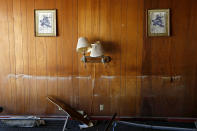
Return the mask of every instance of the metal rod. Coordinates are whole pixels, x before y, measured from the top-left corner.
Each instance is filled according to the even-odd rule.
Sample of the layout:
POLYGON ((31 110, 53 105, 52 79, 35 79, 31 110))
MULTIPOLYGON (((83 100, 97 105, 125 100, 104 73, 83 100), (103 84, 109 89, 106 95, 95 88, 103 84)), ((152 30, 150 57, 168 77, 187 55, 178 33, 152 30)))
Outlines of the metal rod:
POLYGON ((138 127, 149 128, 154 129, 167 130, 182 131, 197 131, 197 129, 191 128, 186 128, 174 127, 160 126, 155 126, 143 124, 134 123, 130 122, 118 121, 117 123, 129 125, 138 127))
POLYGON ((109 131, 113 123, 113 121, 114 121, 117 114, 118 113, 115 113, 112 118, 109 122, 105 130, 103 131, 109 131))
POLYGON ((62 131, 65 131, 69 117, 70 116, 67 116, 64 124, 63 129, 62 131))

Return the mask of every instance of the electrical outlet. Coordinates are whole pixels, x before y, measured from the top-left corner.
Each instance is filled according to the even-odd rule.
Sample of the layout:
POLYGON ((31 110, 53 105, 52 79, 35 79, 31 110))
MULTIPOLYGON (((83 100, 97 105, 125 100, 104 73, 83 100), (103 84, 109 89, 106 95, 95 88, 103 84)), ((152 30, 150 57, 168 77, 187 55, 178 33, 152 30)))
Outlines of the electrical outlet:
POLYGON ((100 107, 100 111, 103 111, 104 109, 104 105, 101 104, 100 107))

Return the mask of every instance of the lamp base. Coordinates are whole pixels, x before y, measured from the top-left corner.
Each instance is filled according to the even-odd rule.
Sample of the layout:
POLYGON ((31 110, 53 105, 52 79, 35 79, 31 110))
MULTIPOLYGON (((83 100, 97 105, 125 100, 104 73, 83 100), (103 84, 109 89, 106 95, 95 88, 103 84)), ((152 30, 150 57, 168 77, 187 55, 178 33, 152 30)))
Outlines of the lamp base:
POLYGON ((82 62, 87 63, 109 63, 111 61, 111 57, 109 56, 93 57, 89 56, 83 56, 81 60, 82 62))

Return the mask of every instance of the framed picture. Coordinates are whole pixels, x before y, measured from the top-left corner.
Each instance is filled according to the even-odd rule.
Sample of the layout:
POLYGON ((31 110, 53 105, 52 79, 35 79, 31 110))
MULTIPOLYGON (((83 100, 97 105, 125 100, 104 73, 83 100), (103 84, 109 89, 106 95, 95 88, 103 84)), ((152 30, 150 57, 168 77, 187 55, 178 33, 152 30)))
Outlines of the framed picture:
POLYGON ((148 10, 147 18, 148 20, 147 24, 148 36, 170 36, 170 18, 169 13, 170 15, 170 10, 168 9, 156 9, 152 10, 148 10))
POLYGON ((35 35, 38 36, 56 36, 56 10, 35 10, 35 35))

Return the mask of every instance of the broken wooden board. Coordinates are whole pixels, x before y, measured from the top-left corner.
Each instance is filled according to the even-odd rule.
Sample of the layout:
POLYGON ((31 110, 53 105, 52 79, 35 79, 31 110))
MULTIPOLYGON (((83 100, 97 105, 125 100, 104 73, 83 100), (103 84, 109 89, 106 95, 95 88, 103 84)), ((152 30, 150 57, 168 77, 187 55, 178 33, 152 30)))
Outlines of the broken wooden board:
POLYGON ((77 120, 87 125, 88 125, 88 127, 94 126, 93 125, 93 124, 88 118, 87 120, 87 116, 84 116, 67 105, 61 101, 53 97, 49 96, 48 95, 47 100, 48 100, 55 105, 60 109, 69 114, 72 119, 77 120))

